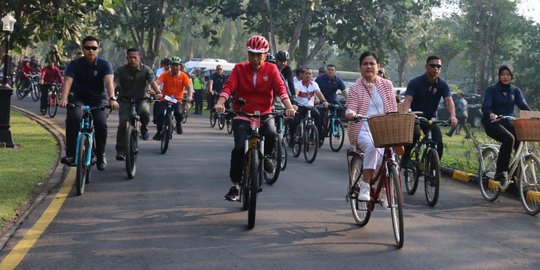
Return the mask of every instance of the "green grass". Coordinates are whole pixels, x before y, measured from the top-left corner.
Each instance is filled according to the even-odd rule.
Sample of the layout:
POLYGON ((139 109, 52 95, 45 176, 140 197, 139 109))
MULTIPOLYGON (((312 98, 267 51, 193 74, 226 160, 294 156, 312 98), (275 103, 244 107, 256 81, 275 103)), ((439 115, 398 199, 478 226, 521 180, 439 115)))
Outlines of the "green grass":
POLYGON ((0 226, 4 226, 7 221, 14 221, 17 215, 17 210, 31 198, 38 191, 40 186, 60 152, 56 141, 52 135, 40 125, 16 112, 11 111, 11 131, 16 148, 0 148, 0 226))

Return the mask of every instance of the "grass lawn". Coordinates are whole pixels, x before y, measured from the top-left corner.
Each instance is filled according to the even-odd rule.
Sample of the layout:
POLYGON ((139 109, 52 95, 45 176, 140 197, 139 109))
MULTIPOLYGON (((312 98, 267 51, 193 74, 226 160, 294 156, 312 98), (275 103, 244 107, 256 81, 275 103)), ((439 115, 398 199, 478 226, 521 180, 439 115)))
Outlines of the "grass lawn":
POLYGON ((0 148, 0 228, 7 222, 15 220, 19 207, 25 203, 38 191, 41 184, 53 164, 59 153, 57 142, 51 134, 40 125, 35 122, 16 112, 11 111, 10 128, 16 148, 0 148))

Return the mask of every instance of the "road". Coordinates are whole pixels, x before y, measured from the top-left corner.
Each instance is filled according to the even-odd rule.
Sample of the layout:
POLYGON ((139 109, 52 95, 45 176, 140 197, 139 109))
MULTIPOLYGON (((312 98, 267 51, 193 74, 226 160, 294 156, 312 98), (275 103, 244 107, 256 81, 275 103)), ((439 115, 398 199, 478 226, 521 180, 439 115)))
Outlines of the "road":
MULTIPOLYGON (((302 159, 289 157, 289 166, 274 186, 265 185, 258 202, 256 227, 247 231, 247 212, 241 211, 239 203, 225 201, 223 197, 229 187, 228 173, 232 136, 209 126, 207 118, 191 115, 182 135, 174 135, 169 151, 164 155, 159 155, 159 142, 145 141, 140 146, 139 169, 134 180, 127 180, 123 162, 114 161, 114 146, 117 122, 116 112, 109 116, 109 133, 107 151, 109 164, 106 172, 93 171, 92 180, 83 196, 77 197, 72 189, 57 215, 18 265, 17 269, 319 269, 489 269, 538 269, 540 254, 535 252, 539 246, 540 218, 526 215, 521 205, 515 198, 503 196, 492 204, 483 200, 477 187, 443 178, 438 206, 431 208, 426 205, 421 184, 415 196, 405 195, 405 245, 400 251, 395 248, 389 211, 378 207, 367 226, 361 229, 355 225, 345 198, 347 179, 345 150, 334 154, 325 143, 313 164, 309 165, 302 159)), ((4 260, 54 199, 54 191, 31 213, 0 254, 4 260)), ((37 112, 37 104, 27 99, 20 101, 13 99, 13 105, 37 112)), ((52 120, 63 127, 64 109, 52 120)))

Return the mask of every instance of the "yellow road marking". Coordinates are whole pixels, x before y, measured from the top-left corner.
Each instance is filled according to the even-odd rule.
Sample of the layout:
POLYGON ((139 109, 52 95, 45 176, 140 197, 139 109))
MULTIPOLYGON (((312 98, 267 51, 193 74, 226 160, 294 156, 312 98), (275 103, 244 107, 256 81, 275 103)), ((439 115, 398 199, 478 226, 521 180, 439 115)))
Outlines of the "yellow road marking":
POLYGON ((76 170, 70 169, 60 189, 53 200, 44 212, 39 219, 10 252, 0 264, 0 269, 15 269, 24 258, 28 252, 54 219, 58 213, 69 194, 74 183, 76 170))

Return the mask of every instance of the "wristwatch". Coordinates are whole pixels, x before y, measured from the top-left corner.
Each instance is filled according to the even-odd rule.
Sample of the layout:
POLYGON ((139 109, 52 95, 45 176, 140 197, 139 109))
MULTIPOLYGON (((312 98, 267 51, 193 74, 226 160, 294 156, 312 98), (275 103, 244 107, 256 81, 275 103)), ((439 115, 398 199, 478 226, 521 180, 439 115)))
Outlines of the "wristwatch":
POLYGON ((110 96, 110 101, 117 101, 117 97, 113 96, 111 98, 110 96))

